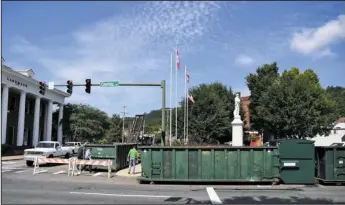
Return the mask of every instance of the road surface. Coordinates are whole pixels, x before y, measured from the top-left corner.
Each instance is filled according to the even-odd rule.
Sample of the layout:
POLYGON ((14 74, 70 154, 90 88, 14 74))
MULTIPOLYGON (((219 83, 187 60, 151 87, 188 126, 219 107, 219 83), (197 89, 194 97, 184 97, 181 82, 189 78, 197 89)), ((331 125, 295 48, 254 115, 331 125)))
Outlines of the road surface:
POLYGON ((68 177, 67 174, 52 174, 66 166, 47 167, 47 172, 32 176, 32 169, 25 166, 20 166, 23 161, 4 164, 2 166, 2 204, 13 204, 26 203, 37 204, 41 203, 48 204, 84 204, 121 204, 125 203, 130 204, 203 204, 231 204, 258 203, 262 204, 285 203, 315 203, 319 204, 324 203, 345 203, 345 187, 331 187, 327 186, 315 187, 293 186, 259 186, 255 185, 247 186, 229 186, 219 185, 215 186, 191 185, 138 185, 134 179, 115 177, 110 179, 100 176, 94 176, 94 173, 81 176, 68 177))

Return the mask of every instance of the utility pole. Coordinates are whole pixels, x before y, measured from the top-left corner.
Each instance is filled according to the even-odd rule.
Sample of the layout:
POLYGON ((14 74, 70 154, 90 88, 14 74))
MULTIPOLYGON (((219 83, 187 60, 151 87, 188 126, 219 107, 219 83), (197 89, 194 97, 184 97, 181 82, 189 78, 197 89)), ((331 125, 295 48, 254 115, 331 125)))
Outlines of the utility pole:
POLYGON ((127 105, 123 106, 123 113, 122 111, 123 116, 123 120, 122 133, 122 143, 124 143, 125 133, 124 134, 125 128, 125 115, 129 113, 126 113, 126 106, 127 105))

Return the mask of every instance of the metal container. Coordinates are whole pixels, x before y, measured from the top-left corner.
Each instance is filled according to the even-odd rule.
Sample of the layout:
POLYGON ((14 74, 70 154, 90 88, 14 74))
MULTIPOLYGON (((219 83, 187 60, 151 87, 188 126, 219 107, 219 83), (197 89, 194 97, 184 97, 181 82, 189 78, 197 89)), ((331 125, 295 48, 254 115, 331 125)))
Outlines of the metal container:
POLYGON ((274 181, 279 178, 279 168, 278 151, 277 147, 230 147, 228 146, 220 147, 155 147, 141 147, 142 151, 141 157, 142 169, 142 176, 138 179, 142 182, 147 181, 155 182, 156 181, 164 181, 169 182, 178 181, 182 182, 186 181, 191 182, 267 182, 274 181))
POLYGON ((345 184, 345 147, 341 146, 328 146, 326 147, 316 147, 317 172, 317 179, 325 183, 335 183, 339 185, 341 184, 345 184))
POLYGON ((298 140, 290 139, 288 140, 279 140, 278 145, 280 165, 280 177, 284 184, 315 184, 315 149, 313 141, 305 140, 298 140))
MULTIPOLYGON (((129 150, 133 148, 133 146, 137 147, 137 144, 117 143, 113 143, 115 144, 89 144, 85 145, 85 148, 92 148, 91 153, 91 155, 92 159, 99 160, 113 160, 112 171, 117 171, 121 169, 125 168, 129 166, 129 161, 128 163, 127 158, 129 150)), ((92 167, 103 169, 107 169, 106 167, 102 166, 94 166, 92 167)))

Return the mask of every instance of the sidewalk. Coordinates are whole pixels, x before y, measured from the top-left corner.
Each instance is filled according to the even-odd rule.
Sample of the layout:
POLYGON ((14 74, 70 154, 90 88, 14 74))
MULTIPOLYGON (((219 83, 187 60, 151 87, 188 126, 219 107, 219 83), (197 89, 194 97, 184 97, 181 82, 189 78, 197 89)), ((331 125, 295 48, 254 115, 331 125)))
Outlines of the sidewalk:
POLYGON ((128 174, 128 167, 117 172, 116 173, 115 175, 117 176, 130 177, 140 177, 141 175, 141 164, 137 164, 135 170, 135 174, 133 175, 128 174))
POLYGON ((18 160, 22 160, 23 159, 23 155, 19 155, 17 156, 6 156, 1 158, 1 161, 5 161, 18 160))

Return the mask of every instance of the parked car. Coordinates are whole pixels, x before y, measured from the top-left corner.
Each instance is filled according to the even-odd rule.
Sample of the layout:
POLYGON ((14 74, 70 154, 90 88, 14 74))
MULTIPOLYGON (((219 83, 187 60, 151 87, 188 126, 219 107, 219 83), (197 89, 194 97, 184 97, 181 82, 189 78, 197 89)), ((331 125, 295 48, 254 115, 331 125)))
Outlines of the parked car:
POLYGON ((72 154, 73 153, 72 148, 66 147, 62 148, 59 142, 55 141, 40 141, 36 147, 31 149, 25 149, 24 152, 24 160, 26 160, 26 165, 28 166, 32 166, 36 157, 48 157, 46 158, 62 157, 69 158, 72 154))
POLYGON ((75 154, 77 153, 80 146, 81 146, 81 142, 66 142, 63 146, 63 148, 70 148, 72 149, 72 153, 75 154))

